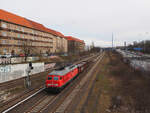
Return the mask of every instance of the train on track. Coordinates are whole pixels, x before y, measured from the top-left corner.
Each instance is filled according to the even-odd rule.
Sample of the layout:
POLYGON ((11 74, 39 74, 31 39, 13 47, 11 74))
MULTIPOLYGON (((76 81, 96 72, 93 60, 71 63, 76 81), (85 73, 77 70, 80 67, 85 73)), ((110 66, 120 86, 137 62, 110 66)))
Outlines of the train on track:
POLYGON ((88 62, 86 61, 84 61, 80 63, 79 64, 66 66, 53 70, 52 72, 48 74, 45 82, 46 90, 47 91, 55 91, 59 92, 68 84, 74 79, 82 72, 87 68, 88 64, 88 62))

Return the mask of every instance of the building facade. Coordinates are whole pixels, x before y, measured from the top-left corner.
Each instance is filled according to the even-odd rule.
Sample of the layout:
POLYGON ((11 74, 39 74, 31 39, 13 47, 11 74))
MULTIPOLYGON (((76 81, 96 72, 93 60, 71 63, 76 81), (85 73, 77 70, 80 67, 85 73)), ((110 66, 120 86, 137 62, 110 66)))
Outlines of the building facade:
POLYGON ((29 54, 36 54, 49 53, 47 54, 54 53, 78 53, 84 51, 84 47, 85 45, 84 41, 78 39, 70 36, 65 36, 61 33, 57 31, 47 28, 43 25, 39 23, 35 22, 25 18, 11 13, 0 9, 0 55, 3 54, 12 54, 16 55, 23 54, 26 52, 29 54))
POLYGON ((72 54, 75 53, 75 54, 78 53, 83 52, 85 49, 85 44, 83 40, 78 39, 71 36, 67 36, 65 37, 68 41, 68 53, 72 54))
POLYGON ((18 54, 22 53, 23 49, 25 49, 24 46, 29 46, 31 47, 33 51, 32 50, 33 54, 35 52, 44 53, 49 52, 54 52, 52 51, 53 45, 53 38, 55 38, 54 36, 49 33, 37 30, 32 28, 28 28, 24 26, 19 25, 12 23, 7 22, 2 20, 0 20, 0 53, 3 54, 7 54, 9 53, 14 54, 18 54), (38 47, 38 52, 37 50, 38 47), (34 50, 35 48, 35 51, 34 50))
POLYGON ((7 12, 3 10, 0 10, 0 54, 19 54, 24 53, 22 52, 26 50, 24 49, 29 49, 29 53, 35 54, 44 53, 52 53, 59 52, 58 48, 62 48, 61 45, 63 45, 63 52, 67 52, 67 41, 64 37, 63 35, 59 36, 58 34, 62 34, 60 33, 58 32, 47 28, 43 26, 44 25, 38 23, 24 18, 11 13, 7 12))
POLYGON ((56 46, 55 44, 56 48, 55 46, 55 52, 58 53, 67 53, 68 51, 68 43, 67 45, 68 42, 64 35, 62 33, 58 32, 56 32, 56 37, 58 38, 55 38, 56 43, 55 41, 56 46))

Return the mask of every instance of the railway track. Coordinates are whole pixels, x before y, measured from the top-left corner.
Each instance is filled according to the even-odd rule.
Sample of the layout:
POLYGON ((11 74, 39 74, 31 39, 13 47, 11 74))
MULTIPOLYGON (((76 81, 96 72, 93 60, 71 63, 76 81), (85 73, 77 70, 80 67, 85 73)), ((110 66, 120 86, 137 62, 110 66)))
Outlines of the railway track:
MULTIPOLYGON (((4 83, 1 83, 0 86, 0 90, 3 90, 12 88, 17 85, 24 85, 24 81, 25 77, 24 77, 14 80, 4 83)), ((30 78, 31 76, 31 81, 36 81, 39 77, 40 76, 44 74, 45 74, 45 72, 41 72, 40 74, 31 75, 30 78)), ((51 69, 47 71, 47 73, 53 70, 54 69, 51 69)))
POLYGON ((86 84, 88 80, 92 74, 94 70, 102 59, 103 58, 103 54, 100 56, 96 59, 95 59, 91 69, 87 72, 89 73, 86 73, 86 76, 82 78, 78 85, 76 85, 74 89, 69 93, 70 94, 66 96, 62 102, 60 102, 58 106, 52 111, 46 109, 44 112, 45 113, 66 113, 67 108, 72 101, 79 92, 81 88, 85 85, 85 82, 86 84))
MULTIPOLYGON (((15 86, 20 85, 24 85, 24 81, 25 77, 23 77, 21 78, 9 81, 4 83, 0 83, 0 90, 10 89, 14 87, 15 86)), ((45 74, 46 71, 48 73, 54 69, 55 68, 52 68, 48 70, 34 75, 29 76, 31 77, 31 82, 34 81, 36 81, 39 77, 40 76, 42 75, 40 74, 45 74)), ((83 58, 85 59, 82 59, 78 61, 75 62, 75 64, 85 60, 86 59, 88 58, 83 58)))
POLYGON ((13 98, 8 101, 6 101, 6 102, 1 104, 0 107, 1 108, 0 111, 1 112, 4 110, 2 109, 7 109, 7 108, 12 106, 18 102, 19 102, 25 98, 26 98, 35 93, 39 91, 43 88, 45 87, 43 86, 44 87, 40 86, 39 86, 34 88, 33 88, 29 90, 27 90, 21 93, 17 96, 13 98))
MULTIPOLYGON (((32 96, 34 95, 28 96, 31 98, 28 98, 19 102, 19 104, 15 104, 15 105, 2 112, 3 113, 17 113, 17 111, 21 112, 22 113, 35 113, 42 112, 48 109, 47 108, 47 107, 54 104, 55 102, 56 104, 58 99, 58 102, 61 98, 62 99, 61 101, 66 98, 70 94, 77 84, 79 84, 79 83, 82 78, 80 77, 84 77, 84 74, 86 74, 88 70, 88 69, 92 68, 90 67, 84 71, 78 78, 77 76, 77 79, 73 81, 74 82, 70 84, 69 87, 65 88, 62 92, 57 95, 55 94, 51 94, 51 93, 49 94, 44 91, 44 89, 39 92, 36 95, 32 96)), ((90 57, 89 59, 95 58, 96 56, 94 57, 90 57)), ((80 60, 79 62, 75 62, 77 63, 81 62, 80 60)), ((86 59, 85 59, 83 60, 88 60, 86 59)))

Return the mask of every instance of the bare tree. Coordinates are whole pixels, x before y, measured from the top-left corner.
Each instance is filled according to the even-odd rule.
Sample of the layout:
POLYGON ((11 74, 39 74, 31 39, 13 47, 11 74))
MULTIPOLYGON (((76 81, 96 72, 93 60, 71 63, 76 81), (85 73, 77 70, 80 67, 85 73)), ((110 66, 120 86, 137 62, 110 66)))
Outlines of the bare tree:
POLYGON ((138 48, 136 47, 141 48, 142 48, 141 52, 148 53, 150 53, 150 48, 149 50, 150 46, 150 40, 145 40, 138 42, 134 41, 132 45, 131 43, 128 47, 128 49, 133 50, 135 50, 132 48, 138 48))
POLYGON ((33 46, 33 42, 29 40, 25 40, 27 41, 23 41, 20 47, 21 48, 21 52, 24 54, 25 58, 25 63, 26 61, 28 56, 34 52, 32 51, 36 48, 34 47, 33 46))

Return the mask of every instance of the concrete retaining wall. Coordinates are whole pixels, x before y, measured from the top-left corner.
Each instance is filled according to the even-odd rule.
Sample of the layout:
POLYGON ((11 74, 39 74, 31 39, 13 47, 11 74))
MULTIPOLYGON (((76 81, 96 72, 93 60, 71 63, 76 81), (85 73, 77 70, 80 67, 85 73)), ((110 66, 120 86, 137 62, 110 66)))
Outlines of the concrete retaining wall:
MULTIPOLYGON (((26 76, 26 71, 28 64, 18 64, 14 65, 10 65, 2 66, 1 64, 0 69, 0 83, 16 79, 26 76)), ((34 74, 39 73, 44 71, 44 63, 33 63, 33 67, 35 68, 31 71, 31 74, 34 74)))

